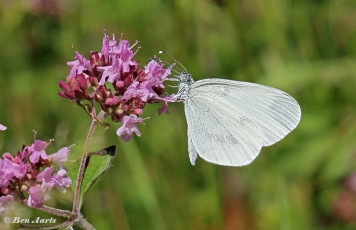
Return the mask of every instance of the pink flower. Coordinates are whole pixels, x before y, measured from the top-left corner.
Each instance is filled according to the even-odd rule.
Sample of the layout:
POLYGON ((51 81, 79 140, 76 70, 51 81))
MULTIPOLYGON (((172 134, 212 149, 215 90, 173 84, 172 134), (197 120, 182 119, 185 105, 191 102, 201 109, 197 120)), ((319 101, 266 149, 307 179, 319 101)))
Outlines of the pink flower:
POLYGON ((7 195, 5 196, 1 196, 0 199, 0 215, 4 213, 6 210, 6 209, 10 204, 13 200, 14 199, 12 195, 7 195))
POLYGON ((163 83, 163 81, 167 79, 167 78, 171 73, 171 67, 169 67, 166 69, 163 68, 163 64, 159 63, 155 60, 151 60, 145 67, 145 72, 147 75, 147 79, 158 79, 158 82, 163 83))
POLYGON ((177 97, 176 99, 175 95, 169 95, 171 96, 167 96, 160 99, 159 100, 162 105, 162 107, 158 110, 158 114, 160 114, 164 112, 168 114, 170 112, 168 106, 168 102, 175 102, 177 101, 177 97))
POLYGON ((10 182, 10 180, 14 177, 21 179, 25 174, 27 170, 27 168, 25 164, 21 162, 20 164, 13 163, 13 162, 7 159, 0 159, 0 186, 7 186, 10 182))
POLYGON ((115 81, 120 79, 121 75, 122 64, 121 66, 120 64, 120 60, 116 58, 114 58, 112 62, 112 65, 108 66, 100 67, 97 68, 98 70, 103 72, 102 76, 99 82, 99 85, 104 85, 107 81, 111 83, 112 83, 115 81))
POLYGON ((150 95, 150 90, 141 83, 141 85, 138 81, 134 81, 127 89, 124 94, 122 98, 122 99, 129 100, 133 98, 138 98, 145 102, 147 102, 148 99, 150 95))
MULTIPOLYGON (((117 131, 117 134, 126 141, 130 140, 134 133, 139 136, 140 134, 136 124, 142 122, 143 109, 147 104, 154 103, 161 103, 162 107, 158 111, 159 115, 164 112, 169 113, 168 103, 178 101, 172 96, 166 94, 164 83, 171 74, 172 67, 173 65, 165 68, 163 63, 154 59, 149 62, 144 68, 140 68, 139 63, 133 59, 140 47, 134 51, 133 48, 138 42, 137 40, 131 47, 129 41, 122 39, 117 40, 113 37, 111 38, 105 34, 102 43, 101 52, 91 52, 89 62, 82 54, 76 53, 75 61, 69 63, 71 70, 66 81, 59 81, 59 85, 62 90, 58 95, 62 97, 74 101, 86 110, 91 117, 92 117, 87 105, 92 105, 97 102, 103 111, 115 122, 125 122, 117 131)), ((94 108, 98 106, 94 105, 94 108)))
POLYGON ((53 184, 51 183, 50 183, 52 179, 52 174, 55 170, 56 168, 53 166, 46 168, 44 171, 37 175, 36 180, 37 178, 37 181, 42 183, 41 186, 41 187, 43 190, 47 189, 51 190, 53 188, 53 184))
POLYGON ((48 146, 53 140, 48 142, 40 140, 35 140, 33 144, 28 146, 23 146, 22 150, 13 156, 9 153, 3 154, 3 159, 0 158, 0 199, 8 199, 4 196, 11 195, 15 201, 24 201, 27 193, 29 197, 27 201, 28 205, 34 207, 41 207, 48 198, 49 200, 48 192, 54 187, 63 192, 65 188, 70 187, 72 182, 67 174, 67 170, 63 168, 63 163, 68 160, 68 156, 70 153, 70 149, 66 147, 62 148, 54 154, 48 155, 46 151, 48 146), (58 170, 54 163, 58 163, 61 167, 58 170))
POLYGON ((44 201, 48 200, 49 199, 49 195, 45 193, 41 187, 39 186, 33 186, 35 187, 30 187, 29 191, 29 195, 28 202, 27 201, 28 206, 33 207, 41 207, 44 205, 44 201))
MULTIPOLYGON (((170 97, 163 97, 159 96, 159 95, 164 87, 163 82, 167 77, 170 73, 170 67, 166 70, 159 64, 155 60, 151 60, 145 69, 146 76, 145 81, 141 82, 135 81, 128 87, 124 94, 122 98, 126 100, 129 100, 133 98, 138 98, 145 102, 149 101, 149 100, 153 101, 155 99, 163 104, 164 106, 163 110, 169 112, 168 107, 168 102, 175 102, 177 101, 170 97)), ((162 112, 159 111, 160 115, 162 112)))
POLYGON ((47 156, 46 152, 45 151, 49 143, 48 143, 44 141, 39 140, 35 140, 34 144, 28 147, 27 146, 27 150, 31 153, 32 153, 29 158, 32 163, 37 163, 40 159, 41 155, 43 159, 43 157, 47 156))
POLYGON ((68 157, 71 151, 68 147, 63 147, 55 153, 50 155, 45 154, 47 155, 42 156, 42 158, 48 160, 46 159, 51 159, 55 162, 59 163, 61 165, 66 161, 68 160, 68 157))
POLYGON ((71 70, 69 76, 73 78, 80 74, 81 74, 86 70, 91 70, 91 65, 89 61, 82 55, 77 52, 76 53, 76 57, 75 55, 76 60, 68 62, 67 61, 67 65, 71 67, 71 70))
POLYGON ((134 132, 137 136, 141 136, 141 132, 138 130, 137 125, 139 123, 143 123, 143 119, 142 118, 138 118, 137 115, 131 115, 129 116, 124 116, 122 119, 123 124, 116 132, 118 136, 119 136, 126 142, 132 139, 134 132))
POLYGON ((111 52, 111 47, 117 43, 115 42, 110 44, 110 40, 109 36, 105 34, 103 40, 102 44, 102 48, 101 53, 105 59, 106 62, 108 62, 109 56, 112 51, 111 52))
POLYGON ((59 190, 63 192, 66 190, 62 187, 70 187, 72 182, 70 178, 67 176, 67 172, 65 169, 61 169, 56 173, 53 174, 56 168, 53 166, 45 169, 42 173, 38 174, 36 178, 38 182, 42 182, 41 187, 42 191, 48 191, 55 187, 59 190))
MULTIPOLYGON (((150 90, 150 99, 161 99, 165 87, 163 83, 171 73, 171 66, 166 69, 163 68, 162 65, 154 60, 151 60, 145 68, 146 77, 146 81, 142 83, 146 88, 150 90)), ((170 101, 169 99, 169 102, 176 102, 174 101, 170 101)))
POLYGON ((92 97, 89 95, 88 88, 90 84, 90 78, 86 78, 84 74, 82 73, 77 75, 75 76, 77 77, 69 77, 68 75, 67 82, 63 81, 59 81, 59 85, 63 91, 59 93, 59 97, 60 96, 64 98, 68 98, 73 100, 76 99, 76 100, 89 99, 92 97))
POLYGON ((132 60, 134 55, 134 52, 131 50, 129 42, 126 40, 121 40, 119 44, 118 50, 118 54, 120 58, 121 65, 122 65, 123 72, 129 72, 130 70, 130 66, 134 66, 138 64, 132 60))
POLYGON ((101 55, 103 56, 105 60, 107 65, 98 67, 97 70, 102 72, 101 78, 98 85, 103 85, 107 82, 113 83, 113 82, 121 79, 122 73, 128 73, 130 70, 130 66, 137 66, 138 64, 133 60, 134 52, 131 50, 129 42, 126 40, 120 40, 119 45, 117 45, 117 40, 110 40, 106 34, 103 40, 103 46, 101 51, 101 55))
POLYGON ((7 127, 1 124, 0 125, 0 131, 3 131, 7 129, 7 127))
POLYGON ((157 92, 156 91, 157 88, 155 86, 159 84, 159 83, 158 79, 150 79, 145 81, 140 84, 139 89, 144 92, 145 92, 146 96, 146 101, 148 101, 152 99, 159 98, 159 96, 157 92))
POLYGON ((67 191, 63 188, 65 187, 70 187, 72 183, 72 180, 68 177, 67 172, 66 170, 62 168, 57 173, 53 175, 52 180, 52 182, 56 188, 62 192, 66 192, 67 191))
POLYGON ((120 101, 119 97, 115 96, 111 97, 113 98, 107 98, 105 101, 105 105, 110 106, 117 106, 120 102, 120 101))

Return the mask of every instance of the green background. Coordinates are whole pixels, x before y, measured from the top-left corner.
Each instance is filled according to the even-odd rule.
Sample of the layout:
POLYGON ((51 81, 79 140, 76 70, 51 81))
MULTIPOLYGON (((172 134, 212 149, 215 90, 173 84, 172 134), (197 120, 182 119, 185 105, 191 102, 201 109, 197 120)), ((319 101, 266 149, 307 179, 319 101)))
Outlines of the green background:
MULTIPOLYGON (((126 143, 116 136, 117 122, 106 130, 99 128, 92 144, 91 151, 115 144, 119 147, 113 167, 88 195, 84 203, 83 213, 97 229, 310 229, 354 229, 356 220, 356 194, 345 185, 345 181, 356 168, 356 2, 352 0, 246 0, 242 1, 222 0, 150 0, 112 1, 88 0, 84 1, 2 0, 0 4, 0 122, 9 128, 0 134, 0 151, 15 153, 25 144, 33 143, 32 129, 38 130, 38 138, 45 140, 55 137, 56 141, 51 147, 54 152, 61 147, 79 143, 73 150, 72 161, 78 158, 91 121, 81 108, 58 96, 58 80, 64 80, 69 72, 66 62, 72 60, 75 49, 87 56, 91 50, 100 51, 104 28, 119 39, 121 32, 132 43, 138 39, 142 48, 136 56, 142 66, 161 50, 167 50, 184 65, 196 80, 209 77, 215 77, 260 83, 284 90, 297 99, 302 109, 302 118, 298 127, 282 141, 263 150, 258 158, 249 166, 238 168, 222 167, 198 160, 196 167, 190 165, 187 149, 186 123, 182 104, 170 104, 171 114, 156 115, 159 105, 147 105, 143 117, 153 117, 139 127, 143 136, 126 143)), ((50 204, 70 210, 70 192, 64 198, 50 204)), ((30 214, 27 209, 27 216, 47 216, 40 213, 30 214)))

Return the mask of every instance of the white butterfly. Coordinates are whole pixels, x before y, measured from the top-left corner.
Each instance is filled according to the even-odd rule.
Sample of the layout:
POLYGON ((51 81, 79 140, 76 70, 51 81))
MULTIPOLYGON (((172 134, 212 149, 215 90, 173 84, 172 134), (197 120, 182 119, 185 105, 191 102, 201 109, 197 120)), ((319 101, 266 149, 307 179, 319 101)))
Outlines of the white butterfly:
POLYGON ((188 127, 188 148, 190 161, 194 166, 198 155, 205 160, 215 164, 229 166, 243 166, 249 164, 257 157, 263 146, 269 146, 281 140, 297 126, 301 118, 301 110, 299 105, 295 99, 288 94, 280 90, 270 87, 253 83, 243 82, 221 79, 205 79, 194 82, 190 74, 186 72, 182 72, 179 77, 180 82, 177 97, 184 102, 186 116, 188 127))

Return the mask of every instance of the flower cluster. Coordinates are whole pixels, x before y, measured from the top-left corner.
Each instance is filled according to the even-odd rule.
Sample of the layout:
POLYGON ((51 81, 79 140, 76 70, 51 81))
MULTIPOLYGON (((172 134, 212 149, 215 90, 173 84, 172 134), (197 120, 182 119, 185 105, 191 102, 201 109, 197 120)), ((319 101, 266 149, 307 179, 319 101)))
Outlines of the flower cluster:
POLYGON ((53 140, 48 142, 40 140, 35 140, 33 144, 28 146, 23 146, 22 150, 20 151, 14 156, 9 153, 3 154, 3 158, 0 158, 0 213, 5 211, 7 205, 14 201, 27 202, 27 205, 31 207, 42 207, 45 201, 49 199, 48 192, 54 187, 65 193, 65 187, 70 187, 72 182, 70 178, 67 175, 67 171, 62 164, 67 160, 70 153, 70 149, 66 147, 62 148, 56 153, 49 155, 47 154, 46 149, 53 140), (54 163, 58 163, 60 167, 58 170, 54 163))
POLYGON ((111 39, 105 34, 103 41, 101 52, 91 52, 89 59, 76 52, 75 60, 67 63, 72 68, 66 80, 58 83, 62 90, 59 95, 64 98, 75 101, 84 108, 85 108, 90 115, 94 116, 90 110, 93 110, 94 102, 99 103, 102 110, 112 117, 113 122, 122 122, 123 124, 116 132, 124 141, 128 141, 132 138, 134 133, 140 137, 141 134, 137 127, 137 123, 143 123, 141 116, 144 108, 147 103, 161 103, 162 107, 158 111, 159 115, 163 112, 169 113, 168 106, 168 102, 175 102, 176 98, 172 95, 165 94, 165 89, 164 82, 171 73, 171 66, 165 69, 162 63, 152 59, 142 70, 138 62, 133 59, 139 48, 134 52, 132 49, 138 42, 131 46, 127 40, 120 39, 119 41, 111 39), (84 101, 89 101, 89 104, 83 104, 84 101))

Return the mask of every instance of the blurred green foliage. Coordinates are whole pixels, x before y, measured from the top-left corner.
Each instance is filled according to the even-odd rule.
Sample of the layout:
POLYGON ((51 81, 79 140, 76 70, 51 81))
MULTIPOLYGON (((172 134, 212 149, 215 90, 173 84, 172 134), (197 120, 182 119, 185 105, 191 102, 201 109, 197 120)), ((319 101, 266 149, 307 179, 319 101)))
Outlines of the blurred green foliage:
MULTIPOLYGON (((130 41, 140 40, 141 49, 137 57, 143 65, 160 50, 166 50, 186 66, 195 79, 214 77, 256 82, 282 89, 295 97, 302 107, 302 120, 297 129, 276 145, 264 149, 259 157, 250 166, 239 168, 221 167, 199 160, 194 168, 189 164, 187 149, 186 124, 182 103, 171 105, 171 114, 158 116, 156 112, 160 105, 148 106, 144 114, 151 117, 141 129, 142 137, 125 143, 114 134, 120 124, 113 124, 109 130, 97 130, 93 151, 116 143, 118 150, 114 165, 104 179, 97 184, 84 202, 84 214, 97 229, 303 229, 356 229, 356 197, 355 193, 342 207, 342 197, 347 188, 344 181, 356 168, 356 2, 352 0, 188 0, 75 1, 17 0, 1 0, 0 8, 0 122, 9 128, 0 135, 0 150, 15 153, 24 144, 32 143, 32 129, 38 130, 38 137, 45 140, 55 137, 53 149, 78 143, 73 149, 73 158, 79 155, 90 123, 89 117, 77 106, 57 96, 59 89, 56 81, 64 79, 69 72, 66 62, 73 59, 75 49, 86 55, 92 50, 100 51, 103 28, 119 37, 121 32, 130 41)), ((56 205, 70 209, 71 205, 68 198, 56 205)))

